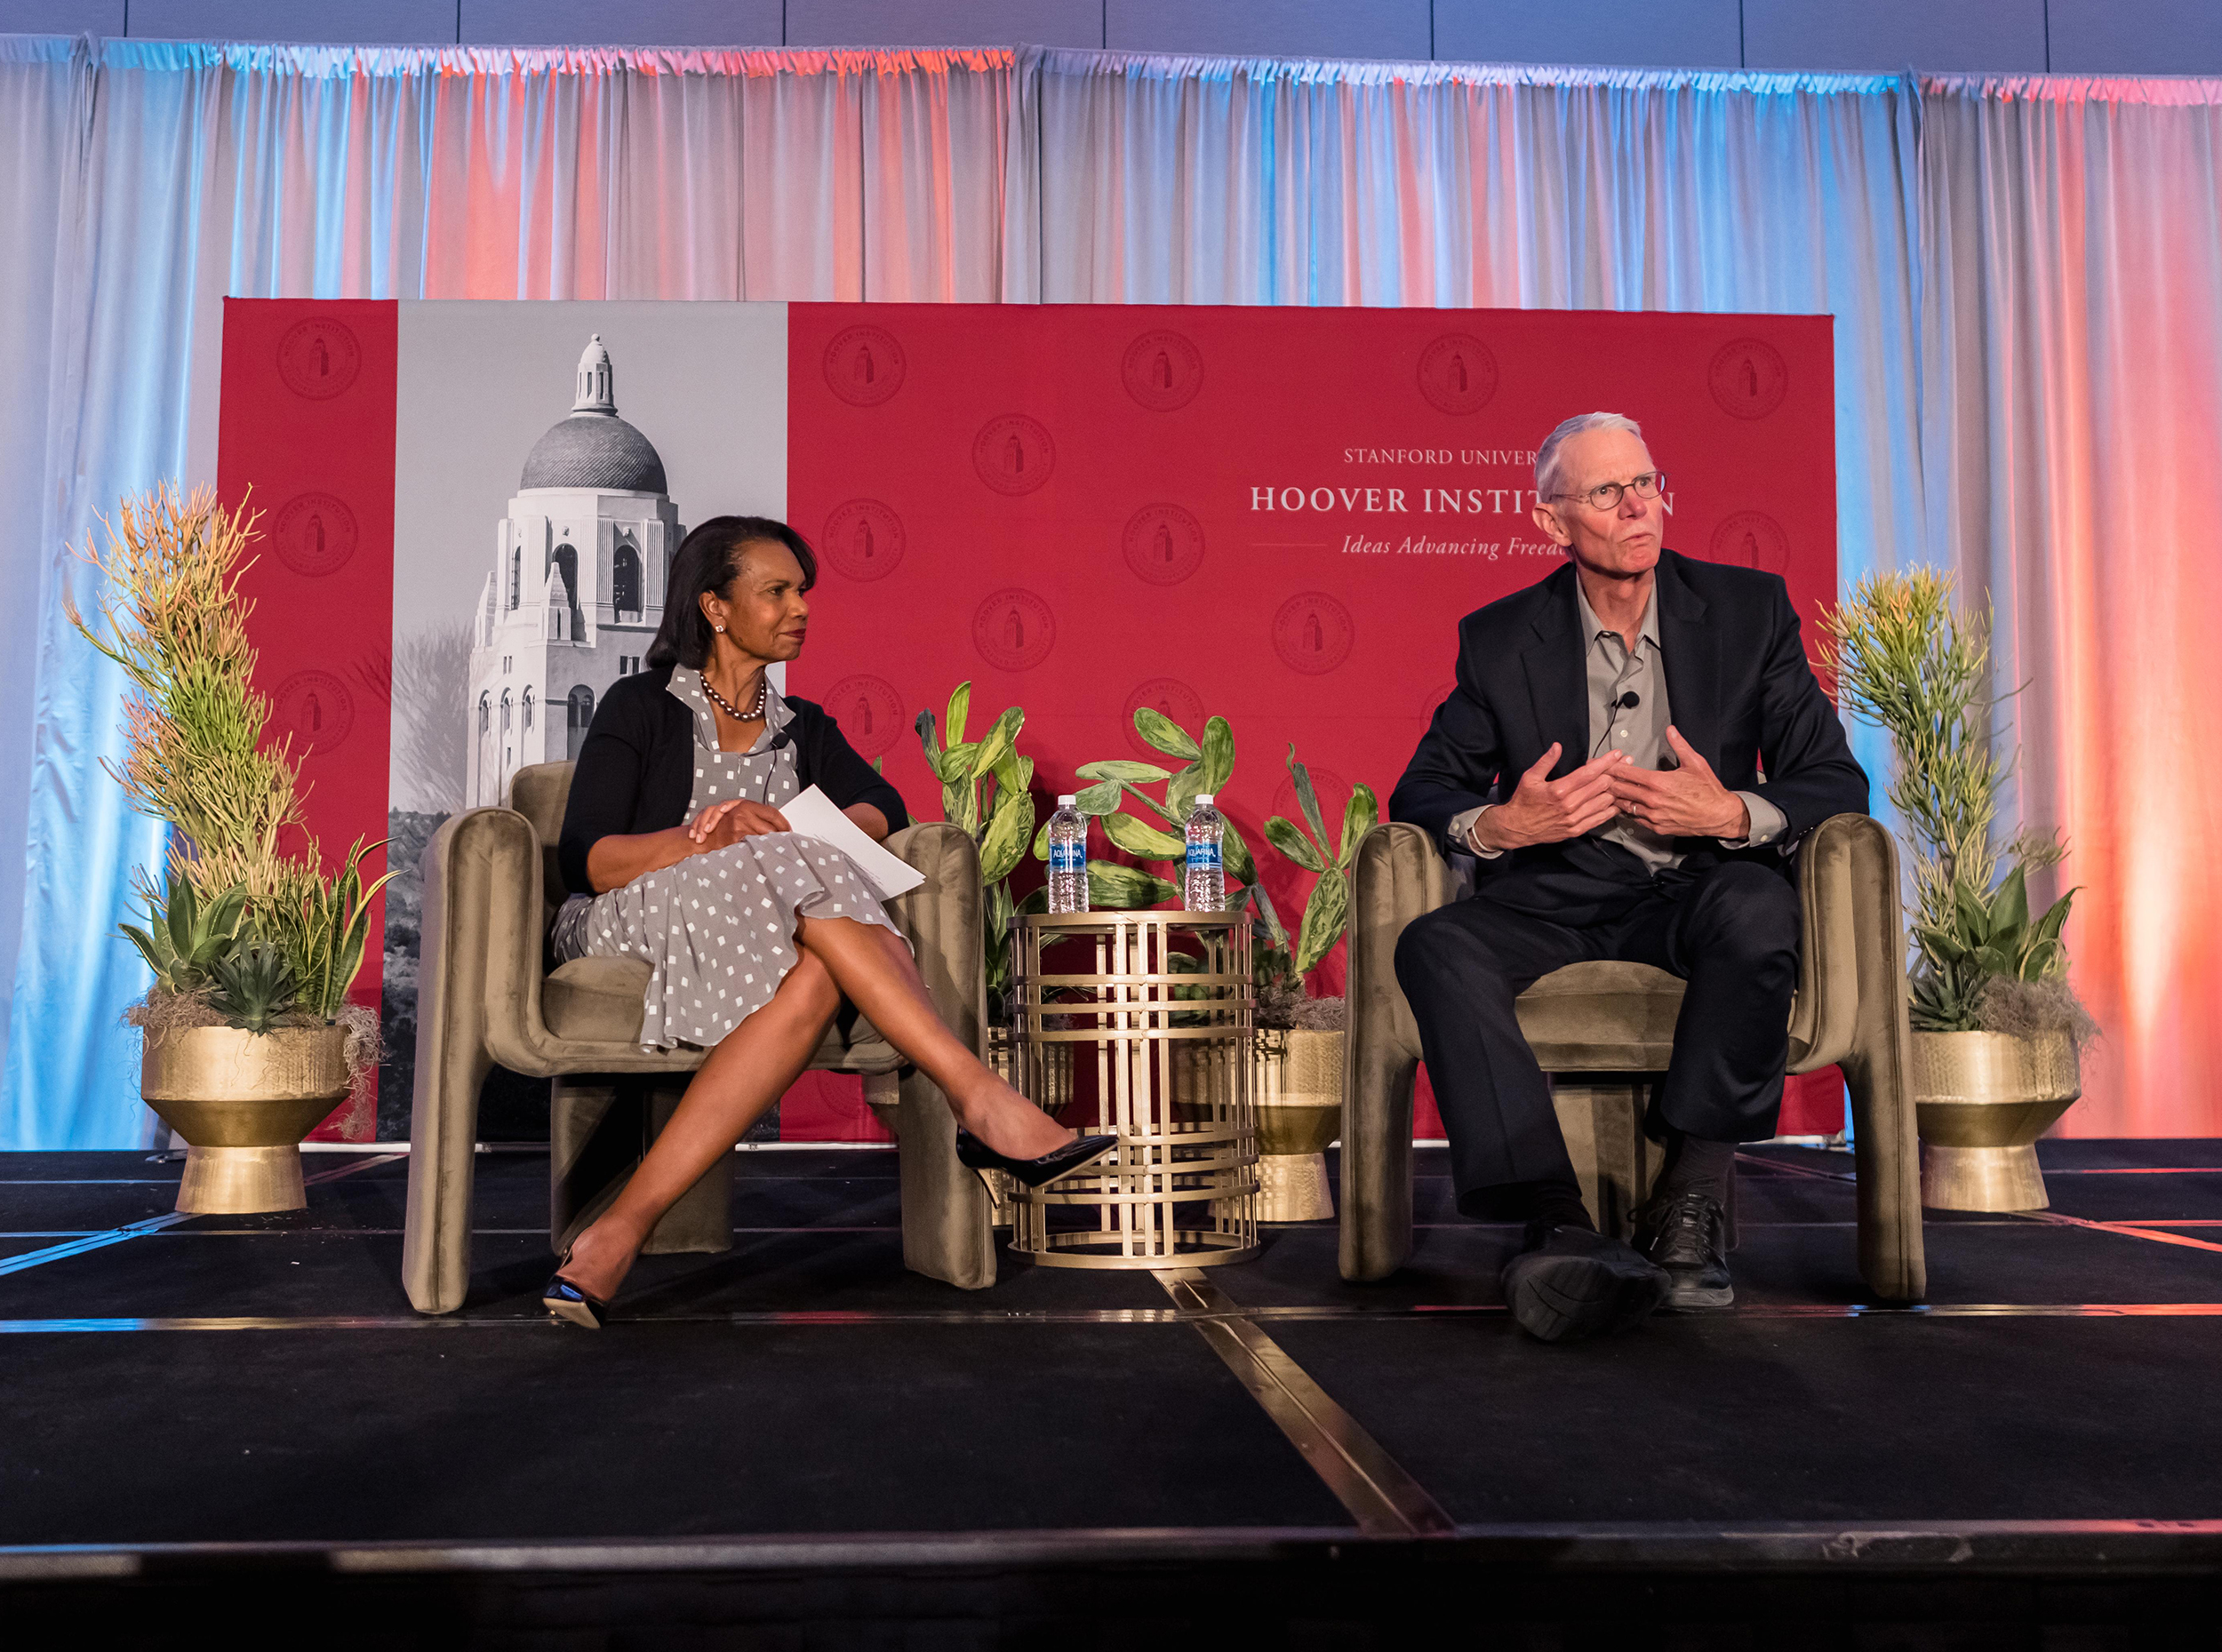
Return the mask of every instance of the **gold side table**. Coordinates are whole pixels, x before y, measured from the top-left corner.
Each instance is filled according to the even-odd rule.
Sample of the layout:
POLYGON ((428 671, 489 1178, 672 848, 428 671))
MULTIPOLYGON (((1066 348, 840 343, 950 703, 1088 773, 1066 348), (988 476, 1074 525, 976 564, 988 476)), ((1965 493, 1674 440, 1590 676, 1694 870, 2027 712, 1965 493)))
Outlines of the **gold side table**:
POLYGON ((1252 1081, 1253 1013, 1248 914, 1119 911, 1019 915, 1013 919, 1012 1082, 1038 1105, 1092 1055, 1104 1128, 1118 1134, 1119 1146, 1088 1169, 1041 1189, 1014 1188, 1013 1249, 1049 1266, 1143 1269, 1240 1261, 1257 1255, 1257 1137, 1252 1081), (1097 1206, 1096 1226, 1051 1229, 1050 1212, 1059 1206, 1097 1206), (1071 1067, 1050 1057, 1060 1045, 1070 1049, 1071 1067))

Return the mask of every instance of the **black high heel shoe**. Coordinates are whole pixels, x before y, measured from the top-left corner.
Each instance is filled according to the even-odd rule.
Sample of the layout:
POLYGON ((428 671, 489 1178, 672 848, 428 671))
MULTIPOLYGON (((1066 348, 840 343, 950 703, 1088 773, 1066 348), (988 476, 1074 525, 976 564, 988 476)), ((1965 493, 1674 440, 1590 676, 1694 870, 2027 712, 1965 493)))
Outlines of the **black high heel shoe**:
POLYGON ((592 1296, 561 1275, 560 1269, 571 1261, 571 1251, 568 1246, 559 1260, 559 1272, 552 1275, 543 1291, 542 1301, 553 1318, 598 1331, 607 1321, 611 1303, 592 1296))
POLYGON ((995 1151, 961 1127, 956 1131, 956 1149, 960 1163, 980 1173, 993 1169, 1009 1174, 1030 1187, 1037 1188, 1073 1173, 1110 1152, 1119 1142, 1115 1135, 1083 1136, 1048 1153, 1031 1159, 1013 1159, 995 1151))

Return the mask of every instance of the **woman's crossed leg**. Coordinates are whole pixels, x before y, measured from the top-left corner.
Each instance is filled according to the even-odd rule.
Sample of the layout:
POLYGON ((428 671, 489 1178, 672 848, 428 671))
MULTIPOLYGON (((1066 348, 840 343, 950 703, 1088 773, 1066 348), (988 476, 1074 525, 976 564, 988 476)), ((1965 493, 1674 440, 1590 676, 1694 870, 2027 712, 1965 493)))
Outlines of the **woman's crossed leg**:
POLYGON ((941 1088, 960 1123, 996 1152, 1024 1160, 1051 1152, 1075 1137, 990 1071, 939 1019, 903 939, 887 930, 844 918, 803 919, 797 932, 798 959, 771 999, 720 1041, 696 1071, 680 1104, 617 1199, 574 1242, 560 1275, 595 1298, 613 1296, 658 1220, 803 1073, 845 997, 894 1049, 941 1088))

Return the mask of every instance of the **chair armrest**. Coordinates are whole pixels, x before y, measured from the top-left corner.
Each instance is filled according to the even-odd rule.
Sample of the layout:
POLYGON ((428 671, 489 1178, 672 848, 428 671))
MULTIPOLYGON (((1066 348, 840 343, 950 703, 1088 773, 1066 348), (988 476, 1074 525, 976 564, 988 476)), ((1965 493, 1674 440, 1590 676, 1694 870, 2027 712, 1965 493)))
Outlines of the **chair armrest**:
POLYGON ((1362 841, 1354 866, 1348 922, 1347 987, 1350 1027, 1387 1050, 1418 1060, 1421 1052, 1417 1026, 1395 976, 1394 957, 1398 937, 1411 921, 1450 903, 1454 895, 1454 876, 1429 834, 1417 825, 1385 822, 1371 828, 1362 841))
POLYGON ((1903 942, 1896 843, 1881 823, 1866 815, 1845 814, 1831 818, 1812 831, 1800 848, 1798 878, 1803 928, 1797 995, 1791 1019, 1788 1071, 1802 1073, 1841 1062, 1852 1051, 1858 1040, 1862 986, 1903 970, 1903 942))
MULTIPOLYGON (((960 1163, 955 1151, 955 1115, 939 1088, 922 1071, 906 1069, 896 1113, 905 1264, 912 1270, 969 1290, 995 1283, 997 1266, 990 1208, 979 1179, 960 1163)), ((925 876, 925 882, 889 904, 896 924, 911 942, 917 968, 939 1015, 958 1038, 984 1058, 987 1029, 983 901, 977 847, 968 834, 947 823, 926 823, 894 834, 885 846, 925 876)))
POLYGON ((986 1005, 983 902, 977 847, 968 834, 948 823, 923 823, 890 835, 884 847, 925 876, 925 882, 888 904, 894 923, 911 943, 920 973, 941 1018, 962 1041, 979 1054, 985 1054, 986 1005))
POLYGON ((482 809, 454 816, 442 826, 423 850, 421 959, 403 1271, 406 1293, 420 1313, 448 1313, 461 1305, 468 1289, 476 1113, 479 1090, 492 1063, 486 1047, 486 981, 489 947, 487 885, 496 865, 510 858, 515 833, 499 818, 506 815, 522 827, 529 852, 531 827, 508 810, 482 809))
POLYGON ((1412 1243, 1411 1123, 1414 1076, 1421 1054, 1416 1023, 1394 972, 1396 943, 1406 924, 1452 898, 1453 876, 1428 834, 1412 824, 1377 825, 1363 837, 1355 858, 1348 922, 1347 986, 1349 1031, 1346 1045, 1339 1265, 1346 1280, 1383 1279, 1403 1264, 1412 1243))

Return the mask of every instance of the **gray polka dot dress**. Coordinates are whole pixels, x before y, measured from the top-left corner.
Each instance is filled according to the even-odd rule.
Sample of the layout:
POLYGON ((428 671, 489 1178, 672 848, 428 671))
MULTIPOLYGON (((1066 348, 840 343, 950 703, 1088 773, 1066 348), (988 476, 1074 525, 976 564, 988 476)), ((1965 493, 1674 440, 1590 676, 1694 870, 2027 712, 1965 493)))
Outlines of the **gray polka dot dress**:
MULTIPOLYGON (((646 874, 629 884, 593 897, 571 896, 557 914, 551 942, 558 958, 619 955, 643 957, 652 967, 639 1041, 646 1049, 715 1045, 771 998, 799 954, 794 938, 801 918, 846 917, 893 930, 869 881, 844 854, 816 840, 791 834, 759 835, 646 874)), ((792 745, 773 750, 770 742, 795 714, 780 695, 767 687, 764 731, 747 754, 719 750, 715 716, 697 669, 675 669, 667 690, 693 714, 696 768, 689 818, 715 802, 740 799, 781 805, 799 792, 792 745)))

